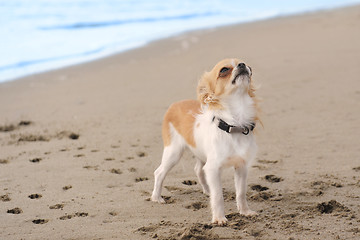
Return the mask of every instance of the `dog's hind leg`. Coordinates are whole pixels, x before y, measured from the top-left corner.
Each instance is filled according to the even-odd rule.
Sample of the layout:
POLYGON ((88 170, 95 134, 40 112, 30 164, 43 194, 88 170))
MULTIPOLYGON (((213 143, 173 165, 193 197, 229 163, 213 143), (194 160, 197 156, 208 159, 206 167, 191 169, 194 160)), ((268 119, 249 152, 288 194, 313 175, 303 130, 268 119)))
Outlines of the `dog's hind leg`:
POLYGON ((203 171, 204 163, 200 160, 198 159, 197 161, 194 169, 200 183, 203 189, 203 193, 207 195, 209 195, 210 194, 209 187, 206 181, 204 170, 203 171))
POLYGON ((165 147, 163 153, 162 160, 160 166, 155 170, 154 174, 155 178, 154 187, 151 198, 152 201, 161 203, 165 203, 164 199, 161 196, 161 192, 164 179, 169 171, 178 163, 183 153, 184 149, 184 145, 174 142, 168 146, 165 147))

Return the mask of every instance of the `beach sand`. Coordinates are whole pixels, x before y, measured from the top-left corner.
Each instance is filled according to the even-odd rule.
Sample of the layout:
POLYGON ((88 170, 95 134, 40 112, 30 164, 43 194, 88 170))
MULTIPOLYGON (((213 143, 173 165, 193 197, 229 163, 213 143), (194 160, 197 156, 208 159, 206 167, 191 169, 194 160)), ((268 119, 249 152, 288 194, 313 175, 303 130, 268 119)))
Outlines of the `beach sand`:
POLYGON ((151 43, 144 47, 95 61, 0 84, 0 239, 287 239, 360 239, 360 125, 360 6, 345 8, 192 32, 151 43), (261 103, 263 127, 257 126, 258 155, 250 170, 248 197, 250 207, 260 214, 253 217, 239 216, 234 199, 233 170, 225 168, 223 178, 225 208, 229 223, 224 227, 211 225, 211 215, 208 197, 202 194, 194 172, 195 158, 187 152, 180 163, 170 172, 165 180, 163 193, 168 204, 159 204, 149 201, 154 179, 153 172, 160 163, 162 152, 161 127, 162 118, 168 106, 175 101, 196 97, 196 85, 201 74, 220 60, 228 57, 242 58, 251 66, 254 72, 253 79, 261 87, 256 93, 263 99, 261 103))

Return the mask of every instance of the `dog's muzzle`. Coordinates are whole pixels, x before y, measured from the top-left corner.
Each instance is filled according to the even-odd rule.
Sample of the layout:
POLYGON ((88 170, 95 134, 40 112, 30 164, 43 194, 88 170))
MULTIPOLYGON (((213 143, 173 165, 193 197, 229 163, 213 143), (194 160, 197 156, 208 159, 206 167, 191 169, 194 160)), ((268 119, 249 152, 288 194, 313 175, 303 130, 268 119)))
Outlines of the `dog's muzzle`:
POLYGON ((238 69, 239 73, 238 72, 237 76, 244 75, 249 75, 249 72, 245 64, 246 63, 239 63, 237 67, 239 70, 238 69))
POLYGON ((247 67, 246 67, 245 63, 239 63, 237 67, 238 71, 238 72, 235 77, 233 81, 232 80, 232 84, 235 84, 237 79, 241 76, 250 76, 250 72, 249 72, 247 67))

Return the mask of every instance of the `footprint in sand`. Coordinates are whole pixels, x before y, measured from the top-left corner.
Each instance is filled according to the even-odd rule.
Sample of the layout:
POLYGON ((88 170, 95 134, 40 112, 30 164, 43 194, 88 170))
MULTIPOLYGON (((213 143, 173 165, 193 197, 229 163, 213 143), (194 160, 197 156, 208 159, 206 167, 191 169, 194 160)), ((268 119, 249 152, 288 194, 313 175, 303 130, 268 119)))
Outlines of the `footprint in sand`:
POLYGON ((62 188, 64 191, 68 190, 72 188, 72 185, 67 185, 62 188))
POLYGON ((182 183, 182 184, 187 185, 195 185, 198 183, 196 181, 190 180, 184 180, 182 183))
POLYGON ((22 126, 27 126, 31 124, 33 122, 29 121, 20 121, 17 125, 13 124, 6 125, 0 126, 0 132, 8 132, 13 131, 17 129, 22 126))
POLYGON ((144 152, 140 151, 136 153, 138 157, 143 157, 147 156, 146 152, 144 152))
POLYGON ((98 165, 94 166, 86 165, 87 166, 83 166, 83 168, 88 169, 93 169, 97 171, 98 169, 99 171, 99 166, 98 165))
POLYGON ((195 202, 189 205, 185 206, 185 208, 189 209, 193 209, 191 210, 195 211, 199 210, 203 208, 207 208, 207 205, 201 202, 195 202))
POLYGON ((76 217, 87 217, 88 215, 88 213, 82 212, 75 212, 77 213, 62 216, 58 219, 62 220, 66 220, 76 217))
POLYGON ((0 159, 0 164, 7 164, 10 162, 6 159, 0 159))
POLYGON ((174 199, 169 196, 162 196, 165 201, 166 205, 167 204, 175 203, 175 199, 174 199))
POLYGON ((359 172, 360 172, 360 166, 358 167, 353 168, 354 171, 359 172))
POLYGON ((267 168, 267 167, 260 165, 253 165, 252 168, 256 168, 260 170, 266 170, 267 168))
POLYGON ((50 220, 46 219, 36 219, 32 221, 34 224, 44 224, 48 222, 50 220))
POLYGON ((328 202, 323 202, 318 204, 317 207, 316 207, 319 212, 323 214, 329 214, 335 211, 340 212, 350 212, 350 209, 349 209, 345 206, 341 204, 335 200, 332 200, 328 202))
POLYGON ((56 204, 48 207, 50 208, 48 209, 61 209, 61 211, 64 207, 64 204, 56 204))
POLYGON ((62 131, 58 133, 53 137, 59 138, 57 139, 61 139, 65 137, 66 137, 70 139, 75 140, 79 139, 80 135, 76 133, 69 131, 62 131))
POLYGON ((261 159, 256 161, 259 163, 264 165, 253 165, 252 168, 258 168, 260 170, 265 170, 269 168, 268 165, 271 164, 276 164, 280 161, 276 160, 269 160, 261 159))
POLYGON ((20 135, 20 136, 17 141, 20 142, 34 142, 41 141, 46 142, 50 140, 49 137, 48 137, 41 135, 37 135, 29 134, 27 135, 20 135))
POLYGON ((11 201, 11 198, 7 195, 9 194, 4 194, 6 195, 1 195, 0 197, 0 201, 5 202, 11 201))
POLYGON ((68 137, 73 140, 75 140, 79 139, 80 135, 75 133, 70 133, 68 137))
POLYGON ((117 216, 119 214, 115 211, 111 211, 110 213, 109 211, 109 215, 113 216, 117 216))
POLYGON ((6 125, 0 126, 0 132, 7 132, 14 131, 17 127, 15 125, 11 124, 10 125, 6 125))
POLYGON ((279 162, 280 161, 274 160, 268 160, 262 159, 264 160, 258 160, 259 163, 266 164, 275 164, 279 162))
POLYGON ((114 169, 114 168, 110 170, 111 173, 118 174, 122 174, 122 171, 119 169, 114 169))
POLYGON ((77 154, 73 156, 77 158, 78 158, 86 156, 83 154, 77 154))
POLYGON ((259 192, 265 191, 269 189, 270 188, 259 185, 251 185, 250 187, 251 189, 256 191, 259 192))
POLYGON ((30 121, 22 120, 24 121, 20 121, 18 125, 19 126, 28 126, 32 124, 32 122, 30 121))
POLYGON ((38 163, 43 159, 41 158, 36 158, 28 160, 33 163, 38 163))
POLYGON ((43 196, 40 194, 32 194, 28 196, 30 199, 39 199, 43 196))
POLYGON ((61 220, 66 220, 70 219, 74 217, 73 215, 65 215, 58 218, 61 220))
POLYGON ((280 177, 276 177, 275 175, 266 175, 265 177, 265 181, 266 180, 269 182, 273 183, 277 183, 282 181, 284 180, 280 177))
POLYGON ((197 223, 190 225, 186 224, 173 223, 169 221, 162 221, 156 225, 142 226, 136 230, 142 235, 147 235, 151 238, 158 239, 220 239, 218 234, 212 232, 211 230, 213 227, 212 225, 197 223), (171 229, 171 231, 165 233, 163 229, 171 229), (159 235, 155 232, 159 231, 159 235), (161 237, 160 235, 161 232, 161 237))
POLYGON ((21 209, 17 207, 9 210, 7 210, 7 213, 14 214, 19 214, 23 213, 22 209, 21 209))
POLYGON ((135 179, 135 182, 140 182, 149 180, 149 178, 147 177, 139 177, 135 179))
POLYGON ((275 195, 273 193, 269 192, 260 192, 258 193, 257 193, 253 195, 250 197, 252 200, 259 201, 268 200, 274 197, 275 195))
POLYGON ((82 212, 79 212, 75 213, 75 216, 78 217, 87 217, 88 215, 88 213, 82 212))
POLYGON ((234 201, 236 199, 236 195, 235 192, 227 191, 224 189, 223 190, 223 195, 224 201, 234 201))

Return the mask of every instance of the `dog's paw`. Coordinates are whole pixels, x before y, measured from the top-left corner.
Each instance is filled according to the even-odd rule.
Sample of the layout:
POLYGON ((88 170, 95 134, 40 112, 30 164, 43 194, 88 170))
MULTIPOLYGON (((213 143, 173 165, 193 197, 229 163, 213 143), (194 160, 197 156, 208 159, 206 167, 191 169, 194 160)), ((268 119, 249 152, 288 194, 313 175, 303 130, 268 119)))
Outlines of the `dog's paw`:
POLYGON ((240 214, 246 216, 253 216, 258 215, 257 212, 253 211, 249 209, 245 210, 240 210, 240 214))
POLYGON ((227 221, 226 217, 222 217, 216 218, 214 217, 212 221, 212 223, 217 225, 222 226, 226 225, 228 220, 227 221))
POLYGON ((160 196, 151 196, 151 201, 160 203, 165 204, 166 203, 164 199, 160 196))

